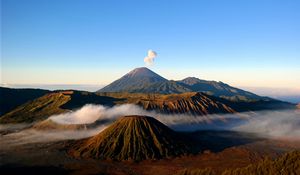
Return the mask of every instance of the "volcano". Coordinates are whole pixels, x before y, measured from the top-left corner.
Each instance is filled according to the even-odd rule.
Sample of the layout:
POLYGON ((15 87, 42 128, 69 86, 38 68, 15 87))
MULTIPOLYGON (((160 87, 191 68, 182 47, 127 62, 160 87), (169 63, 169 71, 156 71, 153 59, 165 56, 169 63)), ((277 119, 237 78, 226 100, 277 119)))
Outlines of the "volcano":
POLYGON ((260 100, 267 101, 273 100, 274 99, 259 96, 253 93, 236 88, 222 82, 204 80, 193 77, 189 77, 178 81, 168 80, 164 78, 156 73, 145 67, 140 67, 142 68, 137 68, 131 71, 119 79, 115 81, 101 89, 97 91, 98 93, 103 92, 118 92, 141 93, 146 93, 169 94, 176 94, 188 92, 200 92, 204 93, 236 102, 239 101, 256 101, 260 100))
POLYGON ((189 153, 190 147, 186 144, 184 142, 180 135, 152 117, 132 115, 133 116, 125 116, 116 121, 109 127, 97 135, 88 139, 79 141, 76 142, 68 152, 75 157, 115 160, 129 160, 140 161, 146 159, 159 159, 177 156, 189 153))
POLYGON ((131 92, 136 91, 141 88, 146 87, 154 83, 158 83, 167 82, 168 80, 162 77, 149 69, 145 67, 141 67, 133 70, 128 73, 119 79, 113 82, 107 86, 99 90, 98 92, 131 92))

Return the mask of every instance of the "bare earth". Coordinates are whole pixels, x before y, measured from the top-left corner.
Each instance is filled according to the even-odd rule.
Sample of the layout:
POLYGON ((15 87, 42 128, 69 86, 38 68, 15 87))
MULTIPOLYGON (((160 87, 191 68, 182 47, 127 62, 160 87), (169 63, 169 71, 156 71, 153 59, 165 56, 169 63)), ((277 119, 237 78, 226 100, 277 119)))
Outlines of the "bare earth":
POLYGON ((267 156, 273 158, 277 157, 288 151, 300 149, 300 141, 278 140, 273 140, 258 138, 245 134, 222 131, 205 131, 193 134, 199 134, 199 140, 205 147, 205 151, 194 155, 187 155, 173 158, 158 160, 147 160, 139 162, 123 161, 109 161, 89 159, 77 159, 68 155, 66 151, 68 147, 73 141, 64 141, 45 143, 32 143, 7 147, 4 146, 5 136, 1 135, 0 159, 1 164, 0 166, 1 174, 70 174, 74 175, 85 174, 137 174, 148 175, 159 174, 170 175, 186 168, 205 168, 209 167, 217 172, 221 172, 226 169, 243 167, 261 160, 267 156))

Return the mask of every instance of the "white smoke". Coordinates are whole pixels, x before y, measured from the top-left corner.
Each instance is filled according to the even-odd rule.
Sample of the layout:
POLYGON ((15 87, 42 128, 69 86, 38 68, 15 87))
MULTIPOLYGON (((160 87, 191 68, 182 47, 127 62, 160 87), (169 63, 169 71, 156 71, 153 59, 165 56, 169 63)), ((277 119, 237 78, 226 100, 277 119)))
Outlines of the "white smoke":
POLYGON ((157 58, 157 53, 156 52, 152 50, 148 50, 147 56, 144 58, 144 62, 145 62, 147 66, 150 66, 154 64, 154 60, 156 56, 157 58))

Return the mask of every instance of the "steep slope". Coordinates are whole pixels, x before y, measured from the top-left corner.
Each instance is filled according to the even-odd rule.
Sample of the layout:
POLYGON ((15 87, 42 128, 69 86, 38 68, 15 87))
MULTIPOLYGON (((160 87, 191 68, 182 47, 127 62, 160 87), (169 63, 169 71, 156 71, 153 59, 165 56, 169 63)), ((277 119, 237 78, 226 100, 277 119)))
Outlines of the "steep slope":
POLYGON ((99 95, 111 97, 117 99, 116 104, 122 104, 126 103, 138 105, 142 107, 146 110, 154 110, 160 113, 170 113, 177 114, 184 113, 197 115, 201 115, 219 113, 229 113, 251 111, 265 110, 284 109, 295 109, 296 105, 285 102, 274 100, 267 100, 245 101, 233 101, 209 95, 205 93, 195 92, 189 92, 178 94, 164 94, 142 93, 115 93, 111 92, 109 93, 95 93, 99 95))
POLYGON ((63 93, 50 93, 32 101, 30 101, 18 107, 14 110, 6 114, 0 118, 0 123, 16 123, 31 122, 44 119, 48 116, 55 114, 58 114, 64 112, 65 110, 59 107, 61 106, 70 100, 70 96, 63 93))
POLYGON ((47 90, 37 89, 18 89, 10 88, 0 87, 0 116, 1 116, 17 107, 31 100, 35 99, 44 95, 47 93, 51 92, 47 90))
POLYGON ((181 155, 189 152, 189 146, 183 142, 178 134, 154 118, 145 116, 125 116, 118 120, 109 127, 97 135, 86 140, 79 141, 73 145, 69 152, 72 155, 76 157, 80 157, 100 159, 127 160, 133 160, 138 161, 146 159, 158 159, 181 155))
POLYGON ((74 109, 81 107, 86 104, 102 104, 108 106, 112 106, 116 100, 111 97, 105 97, 99 96, 93 93, 84 92, 76 91, 60 91, 56 92, 50 93, 41 97, 28 102, 16 108, 8 113, 4 115, 0 118, 0 123, 27 123, 44 120, 51 115, 58 114, 69 111, 69 110, 74 109))
POLYGON ((139 88, 135 90, 131 91, 132 92, 136 92, 151 93, 168 94, 176 94, 188 92, 192 91, 188 88, 181 85, 174 81, 163 81, 165 82, 161 82, 153 83, 150 85, 146 87, 139 88))
POLYGON ((190 92, 190 93, 177 94, 167 95, 163 95, 155 97, 148 99, 141 99, 134 102, 134 104, 136 104, 143 107, 144 109, 149 110, 154 110, 162 113, 175 114, 186 113, 184 114, 203 115, 219 113, 233 113, 236 111, 235 110, 228 106, 216 100, 212 100, 208 95, 201 93, 190 92))
POLYGON ((130 104, 134 104, 140 106, 146 110, 152 110, 156 111, 160 113, 173 114, 183 114, 183 113, 187 114, 202 115, 218 113, 233 113, 236 111, 228 105, 226 105, 218 100, 223 100, 208 95, 203 93, 193 92, 186 92, 188 93, 174 94, 155 94, 133 93, 97 93, 98 95, 111 97, 117 99, 123 99, 116 102, 118 104, 123 104, 125 103, 130 104))
POLYGON ((155 73, 147 68, 143 67, 140 68, 137 68, 128 73, 119 79, 113 82, 107 86, 99 90, 98 92, 133 92, 140 88, 147 87, 151 84, 154 83, 164 82, 168 80, 155 73))

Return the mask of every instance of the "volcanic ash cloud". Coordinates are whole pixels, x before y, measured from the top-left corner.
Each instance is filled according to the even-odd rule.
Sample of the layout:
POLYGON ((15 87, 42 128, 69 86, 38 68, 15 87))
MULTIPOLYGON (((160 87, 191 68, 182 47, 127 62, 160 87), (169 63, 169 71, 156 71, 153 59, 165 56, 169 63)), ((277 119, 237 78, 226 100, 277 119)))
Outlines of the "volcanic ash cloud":
POLYGON ((148 50, 147 56, 144 58, 144 62, 145 62, 147 66, 150 66, 154 64, 154 60, 156 56, 157 58, 157 53, 156 52, 152 50, 148 50))

